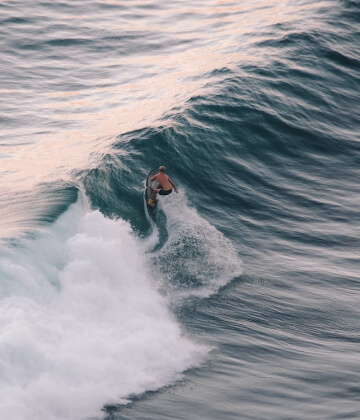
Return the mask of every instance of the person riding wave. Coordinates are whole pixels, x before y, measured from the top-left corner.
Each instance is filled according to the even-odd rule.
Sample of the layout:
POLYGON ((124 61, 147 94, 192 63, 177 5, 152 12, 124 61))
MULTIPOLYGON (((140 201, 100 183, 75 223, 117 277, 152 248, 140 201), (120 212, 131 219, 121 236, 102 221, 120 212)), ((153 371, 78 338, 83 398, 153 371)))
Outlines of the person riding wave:
POLYGON ((177 194, 178 192, 175 185, 170 178, 165 172, 166 172, 166 168, 164 166, 160 166, 159 169, 159 173, 151 178, 151 182, 157 180, 159 184, 158 183, 157 188, 153 188, 151 187, 153 194, 152 198, 149 199, 147 203, 151 205, 156 199, 156 194, 163 195, 168 195, 171 193, 173 188, 177 194))

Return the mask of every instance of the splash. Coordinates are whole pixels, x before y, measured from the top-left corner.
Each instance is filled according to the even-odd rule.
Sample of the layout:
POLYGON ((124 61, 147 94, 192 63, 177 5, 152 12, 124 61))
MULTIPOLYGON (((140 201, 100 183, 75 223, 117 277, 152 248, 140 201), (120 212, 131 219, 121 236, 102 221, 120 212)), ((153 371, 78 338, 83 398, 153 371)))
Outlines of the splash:
POLYGON ((196 210, 188 204, 184 190, 177 194, 172 194, 171 199, 161 199, 161 205, 166 217, 166 228, 168 232, 168 238, 163 247, 152 255, 152 261, 158 273, 158 277, 162 279, 162 289, 175 301, 181 302, 183 298, 191 296, 207 297, 216 292, 233 278, 241 274, 242 270, 241 262, 231 241, 206 220, 200 216, 196 210))
POLYGON ((147 269, 146 242, 142 243, 134 235, 129 225, 123 221, 106 219, 99 211, 88 211, 80 201, 69 208, 47 232, 35 240, 24 240, 15 248, 2 251, 0 262, 0 418, 16 420, 72 420, 101 415, 101 408, 108 403, 126 403, 130 394, 139 394, 149 390, 155 390, 178 379, 183 371, 199 363, 206 349, 184 337, 179 326, 168 309, 167 299, 157 291, 152 278, 147 269))

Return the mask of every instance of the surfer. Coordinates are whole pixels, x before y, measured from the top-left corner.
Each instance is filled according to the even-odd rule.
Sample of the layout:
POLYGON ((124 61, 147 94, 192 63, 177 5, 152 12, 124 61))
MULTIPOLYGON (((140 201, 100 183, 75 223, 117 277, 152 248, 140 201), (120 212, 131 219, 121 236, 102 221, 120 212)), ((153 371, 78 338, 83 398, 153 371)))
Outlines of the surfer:
POLYGON ((151 200, 151 203, 156 200, 156 196, 158 192, 159 195, 168 195, 172 192, 172 188, 177 194, 178 192, 175 185, 170 178, 165 172, 166 172, 166 168, 164 166, 160 166, 159 169, 159 173, 151 178, 151 182, 157 180, 159 183, 157 187, 158 188, 152 188, 153 196, 149 201, 151 200))

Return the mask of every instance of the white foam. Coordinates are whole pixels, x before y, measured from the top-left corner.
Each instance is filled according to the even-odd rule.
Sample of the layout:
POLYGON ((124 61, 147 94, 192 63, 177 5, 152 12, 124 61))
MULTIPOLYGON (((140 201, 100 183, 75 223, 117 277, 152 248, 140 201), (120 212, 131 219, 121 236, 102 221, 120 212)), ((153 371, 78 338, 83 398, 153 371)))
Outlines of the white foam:
POLYGON ((207 297, 216 292, 233 278, 241 274, 242 270, 242 265, 237 253, 231 241, 206 220, 200 216, 196 210, 188 204, 185 193, 182 188, 178 194, 159 198, 161 207, 166 215, 166 226, 169 236, 165 245, 156 253, 152 255, 154 266, 158 271, 158 276, 163 279, 163 289, 171 298, 173 302, 181 302, 184 297, 194 296, 207 297))
POLYGON ((121 220, 107 220, 99 211, 86 211, 81 203, 74 204, 41 238, 23 241, 18 247, 1 251, 0 264, 0 418, 15 420, 75 420, 101 415, 101 407, 107 403, 125 403, 129 395, 157 389, 176 380, 183 371, 199 363, 205 348, 184 337, 179 326, 169 311, 166 299, 159 294, 146 267, 146 248, 134 235, 129 225, 121 220))

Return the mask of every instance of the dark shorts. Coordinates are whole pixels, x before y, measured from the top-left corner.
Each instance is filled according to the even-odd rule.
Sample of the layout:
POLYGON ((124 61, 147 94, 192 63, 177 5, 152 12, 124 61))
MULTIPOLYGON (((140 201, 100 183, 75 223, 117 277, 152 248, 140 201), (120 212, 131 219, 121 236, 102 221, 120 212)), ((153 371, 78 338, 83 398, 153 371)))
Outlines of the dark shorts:
POLYGON ((160 189, 159 194, 160 195, 170 195, 168 194, 172 193, 172 189, 168 190, 166 190, 160 189))

